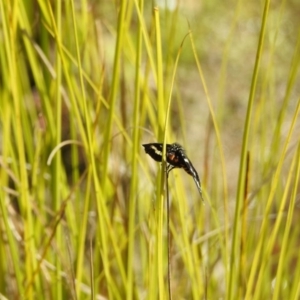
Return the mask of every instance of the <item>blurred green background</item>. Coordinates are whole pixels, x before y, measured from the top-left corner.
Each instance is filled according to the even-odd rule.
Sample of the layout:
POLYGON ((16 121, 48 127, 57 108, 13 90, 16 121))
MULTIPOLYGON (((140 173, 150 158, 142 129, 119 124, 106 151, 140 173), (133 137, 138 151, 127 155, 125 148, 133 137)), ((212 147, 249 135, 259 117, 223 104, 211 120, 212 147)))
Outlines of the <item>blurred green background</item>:
POLYGON ((298 0, 284 1, 137 1, 54 1, 38 0, 10 1, 0 0, 0 251, 0 299, 170 299, 167 277, 168 249, 165 188, 162 169, 142 149, 141 144, 155 142, 180 142, 200 176, 206 205, 202 204, 192 178, 182 170, 173 170, 167 183, 170 189, 171 271, 171 292, 174 299, 299 299, 300 266, 298 256, 300 230, 298 225, 299 209, 300 127, 299 120, 300 5, 298 0))

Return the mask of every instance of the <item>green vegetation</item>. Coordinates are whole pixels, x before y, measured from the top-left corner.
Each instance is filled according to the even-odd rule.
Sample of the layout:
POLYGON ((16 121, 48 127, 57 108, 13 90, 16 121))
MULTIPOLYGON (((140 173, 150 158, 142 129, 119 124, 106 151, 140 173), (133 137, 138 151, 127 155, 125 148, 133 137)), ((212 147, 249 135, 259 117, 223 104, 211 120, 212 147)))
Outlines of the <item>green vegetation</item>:
POLYGON ((298 1, 181 1, 181 6, 168 10, 143 0, 125 1, 12 1, 0 0, 0 268, 0 299, 168 299, 167 272, 168 268, 166 202, 166 181, 162 167, 143 152, 141 144, 153 142, 178 142, 183 145, 201 178, 205 201, 203 205, 192 177, 178 168, 169 175, 171 248, 171 288, 173 299, 300 299, 299 225, 300 141, 299 111, 300 107, 300 26, 298 1))

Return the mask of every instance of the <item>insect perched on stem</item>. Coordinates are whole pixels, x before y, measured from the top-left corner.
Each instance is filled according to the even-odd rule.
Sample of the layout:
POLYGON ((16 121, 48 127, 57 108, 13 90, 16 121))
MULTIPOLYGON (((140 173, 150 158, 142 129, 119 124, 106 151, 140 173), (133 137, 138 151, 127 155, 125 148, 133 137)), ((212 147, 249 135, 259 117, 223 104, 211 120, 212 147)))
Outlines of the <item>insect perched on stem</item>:
MULTIPOLYGON (((166 153, 167 171, 168 174, 172 169, 177 168, 183 168, 188 174, 192 176, 195 182, 199 192, 202 200, 204 201, 202 193, 201 185, 199 177, 197 172, 191 162, 186 155, 184 150, 182 146, 176 143, 171 144, 166 144, 166 153)), ((150 155, 155 161, 162 162, 163 143, 150 143, 148 144, 143 144, 144 149, 146 153, 150 155)))

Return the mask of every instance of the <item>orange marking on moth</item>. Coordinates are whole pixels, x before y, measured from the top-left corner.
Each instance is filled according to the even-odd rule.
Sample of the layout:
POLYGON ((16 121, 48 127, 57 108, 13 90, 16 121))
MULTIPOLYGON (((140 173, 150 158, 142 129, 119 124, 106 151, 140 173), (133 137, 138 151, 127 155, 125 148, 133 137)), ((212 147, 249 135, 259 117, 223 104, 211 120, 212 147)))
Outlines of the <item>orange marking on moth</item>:
POLYGON ((177 163, 178 161, 178 159, 174 153, 168 153, 167 156, 170 161, 173 162, 177 163))

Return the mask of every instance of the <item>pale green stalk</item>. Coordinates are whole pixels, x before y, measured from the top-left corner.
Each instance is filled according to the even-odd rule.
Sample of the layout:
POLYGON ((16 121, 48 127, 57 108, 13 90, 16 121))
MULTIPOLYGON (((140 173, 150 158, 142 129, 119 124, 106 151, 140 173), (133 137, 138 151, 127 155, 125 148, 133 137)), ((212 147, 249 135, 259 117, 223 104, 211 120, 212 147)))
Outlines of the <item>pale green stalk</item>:
MULTIPOLYGON (((182 239, 183 237, 184 244, 188 249, 188 253, 186 256, 186 260, 187 268, 191 277, 193 298, 197 299, 201 298, 201 289, 199 289, 200 279, 198 275, 197 268, 195 265, 195 261, 193 255, 192 247, 189 241, 188 233, 184 219, 183 213, 180 213, 181 220, 181 224, 184 225, 182 239)), ((167 138, 169 122, 169 118, 170 114, 172 99, 173 90, 177 69, 178 64, 180 56, 184 42, 188 34, 184 38, 182 42, 178 51, 174 65, 171 81, 170 91, 168 101, 166 112, 165 122, 164 129, 165 127, 164 134, 164 145, 167 141, 167 138)), ((165 157, 165 155, 162 156, 165 157)), ((164 172, 164 170, 161 171, 164 172)), ((182 212, 182 210, 179 211, 182 212)))
POLYGON ((276 192, 280 178, 280 173, 281 175, 283 165, 287 152, 288 148, 295 126, 298 116, 300 108, 300 100, 299 98, 297 105, 284 145, 278 163, 275 173, 272 179, 270 190, 264 212, 264 216, 259 235, 259 239, 256 243, 256 249, 255 253, 251 267, 249 278, 247 285, 247 289, 245 299, 252 299, 253 288, 256 282, 257 271, 260 267, 262 251, 262 246, 265 242, 267 234, 267 230, 270 210, 274 200, 274 196, 276 192))
MULTIPOLYGON (((134 257, 136 252, 134 248, 136 240, 135 239, 136 202, 137 196, 136 194, 138 186, 138 163, 137 158, 139 155, 139 150, 140 146, 139 139, 140 110, 140 93, 141 89, 140 85, 141 71, 142 45, 142 34, 141 25, 139 22, 137 32, 136 52, 135 71, 135 86, 134 99, 133 122, 133 136, 132 151, 131 182, 130 189, 128 221, 128 244, 127 267, 126 299, 133 299, 134 277, 134 257)), ((139 6, 142 13, 144 4, 143 0, 139 0, 139 6)))
MULTIPOLYGON (((166 266, 164 258, 164 250, 163 227, 164 205, 164 201, 165 197, 164 193, 165 175, 166 166, 165 157, 166 152, 165 147, 166 142, 164 140, 163 151, 163 159, 161 167, 157 180, 156 207, 156 229, 155 236, 156 240, 155 267, 156 272, 152 275, 157 283, 158 291, 158 298, 160 299, 165 297, 165 288, 164 271, 166 266)), ((163 135, 163 124, 165 116, 164 86, 163 71, 163 63, 162 50, 159 11, 157 7, 154 7, 155 34, 156 32, 156 54, 157 62, 156 67, 157 75, 157 101, 158 119, 157 117, 158 125, 157 123, 158 131, 158 140, 160 141, 163 135)))
MULTIPOLYGON (((116 251, 117 259, 119 263, 120 271, 124 282, 126 281, 125 274, 117 244, 112 230, 108 230, 108 235, 106 230, 107 226, 110 226, 109 218, 107 209, 105 206, 105 199, 100 187, 94 154, 94 144, 92 136, 92 124, 87 107, 87 100, 85 94, 85 88, 83 82, 83 77, 77 35, 74 6, 72 3, 72 13, 77 55, 78 68, 79 72, 84 111, 84 115, 86 126, 86 135, 87 135, 89 159, 92 169, 92 177, 97 197, 96 197, 99 222, 99 231, 101 243, 102 260, 104 264, 106 278, 108 282, 108 290, 111 297, 117 297, 118 291, 114 285, 109 266, 108 250, 108 236, 111 237, 114 249, 116 251)), ((107 146, 106 150, 111 148, 107 145, 111 144, 108 141, 111 134, 114 106, 112 102, 110 109, 109 119, 110 119, 108 127, 106 130, 107 146)), ((116 58, 115 72, 113 81, 116 82, 119 65, 118 58, 116 58)), ((120 22, 122 22, 124 16, 122 16, 122 7, 121 9, 120 22)), ((112 99, 116 100, 116 95, 112 95, 112 99)), ((108 160, 108 156, 105 160, 107 167, 108 160)), ((113 87, 117 90, 117 84, 113 87)), ((119 47, 121 46, 121 42, 119 40, 119 47)), ((126 8, 122 4, 123 10, 126 8)), ((107 169, 104 173, 106 174, 107 169)))
MULTIPOLYGON (((214 110, 211 99, 210 98, 208 89, 202 69, 196 50, 192 33, 190 30, 190 39, 193 52, 197 67, 200 78, 203 86, 204 92, 206 96, 207 102, 214 127, 217 140, 217 143, 219 151, 222 170, 223 192, 224 213, 225 219, 224 218, 225 224, 225 228, 228 228, 229 224, 228 215, 228 193, 227 186, 226 167, 223 147, 218 122, 214 110)), ((225 230, 224 245, 222 245, 224 259, 224 263, 227 269, 227 260, 228 262, 227 254, 229 241, 228 232, 229 231, 225 230)), ((228 272, 226 269, 226 275, 228 277, 228 272)), ((226 277, 226 283, 229 279, 226 277)))
MULTIPOLYGON (((271 161, 267 162, 267 169, 271 168, 270 162, 275 163, 274 160, 277 156, 280 137, 279 131, 284 121, 283 117, 286 112, 286 105, 290 98, 291 90, 295 82, 296 69, 299 64, 299 60, 300 56, 297 53, 297 49, 299 46, 299 38, 298 43, 295 50, 295 55, 292 60, 292 64, 288 79, 287 88, 286 95, 285 93, 283 104, 280 110, 281 117, 277 120, 276 125, 274 132, 272 144, 271 148, 273 153, 270 157, 271 161), (298 56, 298 61, 294 60, 298 56)), ((263 278, 267 275, 265 275, 268 259, 275 244, 277 236, 280 232, 279 231, 283 216, 281 212, 276 219, 276 222, 274 226, 272 226, 272 233, 269 239, 268 238, 267 246, 263 247, 262 262, 259 268, 259 273, 257 276, 256 292, 261 291, 261 286, 263 283, 263 278)), ((289 188, 289 184, 285 184, 284 195, 280 203, 279 212, 284 211, 285 202, 289 188)), ((260 130, 259 118, 264 112, 259 109, 257 119, 258 127, 256 131, 260 130)), ((264 137, 261 144, 262 151, 265 150, 263 142, 267 139, 264 137)), ((265 90, 267 86, 267 80, 265 80, 263 90, 265 90)), ((275 40, 272 46, 272 53, 274 52, 275 46, 275 40)), ((270 72, 271 63, 269 63, 268 71, 270 72)), ((289 181, 290 179, 291 170, 289 173, 289 181)), ((281 6, 281 15, 283 9, 281 6)), ((261 97, 266 99, 266 96, 261 97)), ((257 297, 259 298, 259 292, 257 297)), ((271 75, 269 73, 268 77, 271 75)))
MULTIPOLYGON (((24 140, 24 130, 22 120, 23 110, 23 104, 21 94, 21 86, 19 81, 18 64, 17 34, 18 30, 18 16, 19 12, 17 2, 11 3, 9 8, 11 12, 6 16, 10 15, 9 26, 5 23, 8 21, 5 17, 2 23, 5 29, 7 41, 6 51, 6 55, 8 62, 8 70, 9 68, 8 80, 10 87, 14 116, 13 115, 14 123, 14 135, 16 139, 16 144, 17 152, 15 155, 15 162, 18 166, 18 176, 20 180, 20 184, 18 188, 19 194, 19 203, 24 227, 25 273, 26 283, 32 276, 33 269, 36 263, 34 258, 35 250, 35 246, 33 236, 33 225, 29 193, 28 176, 26 168, 25 143, 24 140)), ((31 286, 28 295, 28 299, 33 298, 33 286, 31 286)), ((4 12, 4 8, 1 4, 2 15, 4 12)), ((19 280, 21 276, 18 273, 19 280)), ((23 291, 23 287, 20 292, 23 291)))
POLYGON ((274 249, 276 242, 280 235, 280 228, 285 220, 286 217, 285 208, 287 206, 288 196, 291 186, 292 179, 294 172, 296 161, 296 154, 289 169, 289 172, 283 195, 278 209, 278 213, 276 217, 276 221, 274 225, 267 241, 265 249, 263 249, 264 253, 262 255, 261 263, 259 267, 258 273, 256 276, 256 284, 255 293, 257 300, 261 297, 260 293, 263 289, 264 277, 269 276, 265 273, 269 270, 266 270, 268 265, 270 264, 270 257, 272 257, 272 252, 274 249))
MULTIPOLYGON (((289 74, 289 78, 287 79, 287 83, 283 101, 278 117, 276 124, 276 128, 275 128, 273 137, 272 138, 271 149, 276 153, 280 146, 280 138, 279 140, 281 129, 282 131, 283 121, 285 116, 288 110, 288 106, 290 102, 291 98, 292 89, 295 85, 295 83, 297 79, 297 75, 299 70, 300 62, 300 30, 299 28, 297 42, 291 62, 290 70, 289 74)), ((277 158, 271 155, 269 163, 269 167, 271 167, 274 163, 273 159, 277 158)))
POLYGON ((104 193, 106 193, 105 189, 107 185, 108 169, 108 164, 111 147, 111 143, 109 142, 111 138, 112 128, 113 124, 114 112, 115 111, 118 94, 119 83, 120 77, 120 72, 121 56, 123 49, 124 30, 125 16, 127 1, 121 1, 119 10, 118 19, 117 38, 115 48, 114 62, 111 87, 109 101, 110 106, 106 128, 105 137, 106 144, 104 145, 103 166, 103 180, 104 193))
MULTIPOLYGON (((56 101, 54 102, 56 109, 55 113, 56 117, 55 121, 56 129, 54 137, 55 146, 61 142, 61 130, 62 126, 61 122, 62 106, 61 90, 62 80, 62 67, 61 58, 58 52, 57 52, 55 65, 56 75, 55 95, 56 101)), ((61 156, 59 151, 54 159, 54 162, 52 174, 52 184, 53 182, 52 191, 53 191, 54 211, 58 212, 61 205, 62 196, 61 191, 61 176, 60 172, 61 164, 61 156)), ((62 5, 60 0, 56 1, 55 24, 57 31, 57 40, 62 40, 62 18, 61 13, 62 5)), ((53 286, 53 294, 57 300, 63 300, 62 282, 63 281, 59 280, 53 286)), ((55 240, 57 247, 59 251, 63 252, 63 245, 62 230, 61 226, 57 226, 56 231, 55 240)), ((56 254, 54 258, 56 269, 56 277, 59 278, 62 267, 61 257, 56 254)))
MULTIPOLYGON (((300 283, 299 285, 300 279, 300 264, 298 260, 297 265, 294 269, 294 273, 292 279, 292 285, 290 289, 289 299, 294 300, 295 300, 299 299, 300 295, 300 283)), ((296 234, 295 232, 296 238, 296 244, 298 244, 298 238, 299 230, 297 230, 296 234)))
POLYGON ((145 44, 145 48, 147 52, 148 56, 147 58, 148 58, 153 73, 154 79, 155 84, 158 84, 158 80, 157 76, 158 76, 156 68, 157 68, 157 65, 156 65, 154 60, 152 48, 150 39, 147 31, 147 27, 146 27, 144 18, 142 12, 141 12, 138 4, 138 0, 134 0, 135 4, 135 8, 138 15, 139 21, 143 35, 143 41, 145 44))
MULTIPOLYGON (((77 255, 76 276, 76 281, 81 282, 85 268, 84 267, 84 256, 85 240, 87 239, 91 240, 92 236, 91 234, 87 235, 88 216, 90 203, 91 187, 91 181, 92 173, 90 170, 88 173, 85 193, 84 206, 81 223, 82 225, 79 230, 79 235, 78 248, 77 255)), ((81 299, 81 292, 79 284, 77 284, 76 287, 76 294, 78 299, 81 299)), ((93 277, 91 280, 91 287, 92 285, 92 281, 93 277)), ((92 261, 93 265, 94 261, 92 261)))
MULTIPOLYGON (((290 233, 294 216, 296 199, 297 199, 298 189, 298 185, 300 177, 300 140, 298 145, 296 162, 297 160, 295 176, 294 182, 295 182, 289 203, 289 207, 288 212, 284 233, 279 260, 276 276, 276 280, 273 298, 274 300, 281 299, 280 293, 283 287, 284 283, 283 271, 287 264, 286 255, 289 245, 289 240, 292 234, 290 233)), ((298 291, 294 293, 294 297, 297 295, 299 298, 299 287, 298 291)))
MULTIPOLYGON (((14 239, 12 232, 9 226, 9 217, 6 205, 4 189, 0 193, 1 217, 2 217, 7 236, 9 248, 11 253, 13 270, 16 278, 16 284, 18 291, 22 295, 24 295, 24 288, 23 283, 25 274, 20 272, 20 261, 18 255, 18 246, 14 239)), ((11 54, 10 35, 7 17, 8 17, 7 10, 4 6, 3 1, 0 1, 0 9, 2 24, 2 30, 3 38, 6 42, 4 44, 5 55, 7 64, 6 70, 8 74, 13 64, 11 54)), ((1 113, 6 116, 6 121, 3 126, 2 133, 3 137, 8 139, 11 134, 11 130, 9 125, 10 121, 13 116, 11 106, 6 106, 6 109, 3 104, 0 110, 1 113)), ((8 156, 10 148, 8 143, 4 143, 1 148, 2 148, 3 164, 6 164, 6 160, 8 156)), ((5 95, 2 91, 2 101, 9 100, 8 94, 5 95)), ((0 271, 2 277, 9 270, 5 269, 0 271)), ((7 179, 7 175, 1 174, 0 179, 7 179)), ((7 77, 4 82, 9 83, 11 77, 7 77)), ((1 246, 2 250, 0 251, 3 252, 4 250, 2 244, 1 246)), ((3 165, 0 166, 4 171, 3 165)), ((2 66, 3 70, 4 72, 4 66, 2 66)), ((4 283, 4 277, 3 280, 4 283)))
POLYGON ((235 299, 236 295, 236 288, 240 282, 239 278, 237 277, 239 268, 240 267, 237 262, 239 262, 239 247, 241 238, 240 231, 240 225, 241 209, 244 197, 246 169, 246 159, 248 148, 250 128, 251 119, 252 115, 252 111, 256 89, 259 68, 262 52, 268 14, 270 2, 269 0, 266 0, 263 14, 260 34, 257 51, 255 63, 248 102, 247 112, 244 126, 243 139, 240 161, 240 165, 237 191, 235 211, 233 233, 231 252, 230 265, 230 273, 228 289, 227 293, 230 300, 235 299))

